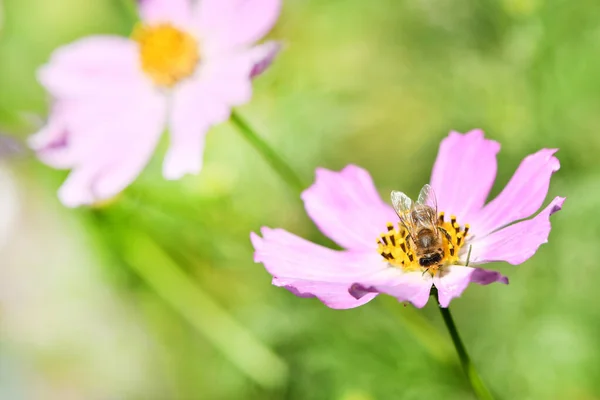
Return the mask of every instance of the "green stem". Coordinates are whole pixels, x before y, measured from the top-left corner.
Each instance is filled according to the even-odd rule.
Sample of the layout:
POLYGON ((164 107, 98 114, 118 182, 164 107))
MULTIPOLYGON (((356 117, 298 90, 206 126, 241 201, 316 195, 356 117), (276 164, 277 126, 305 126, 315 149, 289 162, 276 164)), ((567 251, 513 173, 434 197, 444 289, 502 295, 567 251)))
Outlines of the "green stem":
POLYGON ((449 308, 440 307, 440 311, 451 337, 459 357, 463 369, 477 397, 482 400, 494 400, 493 396, 480 377, 471 361, 464 345, 462 342, 451 314, 449 308))
POLYGON ((414 340, 420 344, 429 354, 434 359, 443 364, 452 365, 455 359, 453 347, 447 337, 433 326, 429 320, 425 318, 419 310, 413 307, 398 307, 398 303, 396 299, 390 296, 386 296, 381 299, 390 312, 394 313, 405 330, 412 335, 414 340))
POLYGON ((145 280, 148 285, 166 301, 247 376, 261 386, 269 389, 281 387, 285 384, 288 374, 287 365, 271 350, 260 341, 249 331, 239 323, 186 275, 172 259, 148 236, 139 230, 126 236, 125 252, 124 257, 127 263, 145 280))
POLYGON ((250 126, 241 116, 234 111, 232 111, 231 120, 238 128, 240 132, 244 137, 258 152, 265 160, 280 176, 291 188, 299 194, 306 188, 302 181, 290 166, 263 140, 250 126))

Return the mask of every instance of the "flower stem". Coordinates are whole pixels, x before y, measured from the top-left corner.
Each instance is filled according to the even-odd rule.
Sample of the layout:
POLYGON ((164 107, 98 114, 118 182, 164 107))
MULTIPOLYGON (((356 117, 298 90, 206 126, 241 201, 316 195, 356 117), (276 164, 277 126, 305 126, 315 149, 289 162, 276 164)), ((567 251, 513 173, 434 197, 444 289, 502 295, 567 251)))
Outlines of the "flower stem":
POLYGON ((157 294, 167 302, 210 342, 224 354, 226 358, 248 377, 261 386, 268 389, 280 388, 287 382, 288 370, 286 363, 242 325, 187 276, 165 251, 148 236, 142 232, 136 231, 127 236, 124 257, 129 266, 135 270, 157 294))
POLYGON ((231 112, 231 121, 237 126, 239 131, 244 137, 258 152, 265 160, 295 192, 301 193, 306 188, 302 181, 290 166, 263 140, 250 126, 241 116, 234 111, 231 112))
POLYGON ((439 307, 440 311, 451 337, 459 357, 463 369, 475 393, 480 400, 494 400, 493 396, 480 377, 471 361, 464 345, 460 337, 450 311, 449 308, 439 307))

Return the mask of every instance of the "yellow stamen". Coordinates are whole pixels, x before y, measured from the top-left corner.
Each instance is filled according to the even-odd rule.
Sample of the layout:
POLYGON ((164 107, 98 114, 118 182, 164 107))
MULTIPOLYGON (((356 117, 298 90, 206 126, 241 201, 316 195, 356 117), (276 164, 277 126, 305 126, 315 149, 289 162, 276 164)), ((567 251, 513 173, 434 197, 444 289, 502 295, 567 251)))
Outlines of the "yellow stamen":
POLYGON ((449 221, 445 220, 443 211, 441 212, 437 221, 437 226, 443 254, 441 260, 437 263, 428 267, 424 267, 420 264, 415 250, 416 246, 405 227, 400 222, 396 229, 392 223, 387 223, 387 232, 380 235, 377 242, 378 246, 378 251, 382 256, 384 261, 394 266, 401 268, 405 271, 420 271, 427 272, 434 276, 438 273, 440 269, 447 265, 457 264, 459 260, 459 254, 460 250, 465 244, 469 229, 468 223, 463 228, 458 224, 455 216, 451 216, 449 221))
POLYGON ((194 73, 200 59, 198 44, 195 38, 189 34, 167 23, 153 26, 139 25, 134 31, 132 38, 139 43, 141 66, 144 72, 148 74, 157 85, 170 87, 194 73))

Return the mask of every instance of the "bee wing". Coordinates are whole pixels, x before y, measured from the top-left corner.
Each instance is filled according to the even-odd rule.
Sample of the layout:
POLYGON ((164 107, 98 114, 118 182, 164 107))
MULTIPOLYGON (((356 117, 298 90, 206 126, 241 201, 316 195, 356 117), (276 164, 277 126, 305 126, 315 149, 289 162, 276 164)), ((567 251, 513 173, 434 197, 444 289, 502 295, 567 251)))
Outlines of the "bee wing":
POLYGON ((402 192, 398 191, 391 191, 391 199, 393 207, 396 212, 401 219, 407 214, 407 212, 411 210, 413 202, 407 195, 402 192))
POLYGON ((428 184, 425 184, 421 190, 416 203, 417 205, 421 205, 428 206, 421 212, 416 214, 416 218, 419 220, 414 222, 421 224, 425 226, 430 226, 436 230, 437 228, 437 220, 438 216, 437 205, 437 201, 435 193, 432 187, 428 184))
POLYGON ((434 211, 437 216, 437 199, 434 190, 429 184, 425 184, 421 190, 416 203, 417 204, 430 206, 434 211))
POLYGON ((411 212, 414 206, 413 202, 407 195, 402 192, 396 191, 392 191, 391 195, 392 205, 398 216, 401 224, 405 227, 409 234, 412 236, 416 226, 411 212))

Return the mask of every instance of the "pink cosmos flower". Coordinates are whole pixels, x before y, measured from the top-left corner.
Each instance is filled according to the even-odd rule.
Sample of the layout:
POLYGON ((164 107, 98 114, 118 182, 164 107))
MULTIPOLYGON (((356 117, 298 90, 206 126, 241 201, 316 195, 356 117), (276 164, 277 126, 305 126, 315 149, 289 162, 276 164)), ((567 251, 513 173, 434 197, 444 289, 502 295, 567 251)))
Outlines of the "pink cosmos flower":
POLYGON ((77 206, 113 197, 133 181, 148 162, 165 128, 170 131, 170 145, 163 164, 163 176, 168 179, 177 179, 188 173, 197 173, 201 169, 204 137, 209 128, 228 119, 231 108, 248 102, 252 95, 251 79, 267 67, 279 49, 279 43, 269 42, 253 47, 253 43, 261 38, 272 28, 279 14, 280 0, 144 0, 139 3, 141 22, 130 38, 105 35, 84 38, 55 51, 49 63, 40 69, 38 78, 54 99, 53 108, 47 125, 31 138, 30 144, 44 162, 56 168, 73 169, 58 193, 64 205, 77 206))
POLYGON ((452 132, 442 141, 431 179, 431 184, 437 196, 437 208, 440 212, 436 223, 441 233, 440 257, 433 267, 425 266, 417 251, 415 238, 411 237, 391 206, 381 200, 367 171, 351 164, 339 172, 317 169, 315 183, 302 194, 307 212, 323 233, 343 247, 342 251, 332 250, 307 241, 281 229, 261 228, 262 237, 252 232, 251 238, 255 251, 255 261, 263 263, 273 277, 273 284, 287 289, 300 297, 317 297, 328 307, 342 309, 356 307, 368 302, 381 292, 422 307, 427 303, 432 286, 436 287, 440 305, 447 308, 452 298, 460 296, 470 282, 486 285, 493 282, 508 283, 508 279, 497 272, 472 266, 503 260, 515 266, 529 259, 547 239, 551 228, 549 217, 563 206, 564 198, 556 197, 537 215, 530 218, 542 205, 548 191, 551 175, 559 169, 559 161, 553 155, 557 149, 543 149, 525 158, 503 191, 493 200, 485 204, 496 175, 497 167, 496 155, 500 148, 499 143, 484 138, 483 131, 475 130, 465 134, 452 132))

